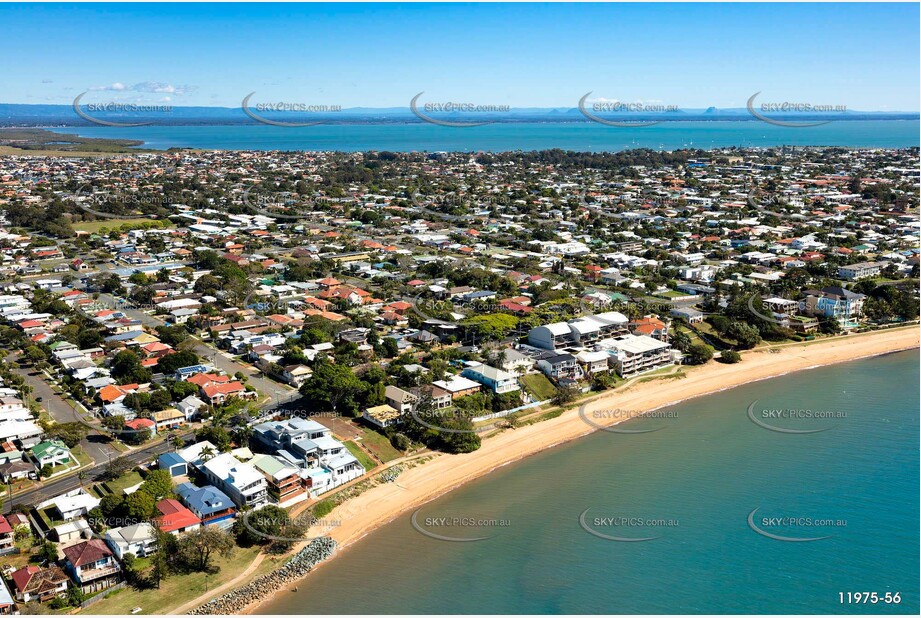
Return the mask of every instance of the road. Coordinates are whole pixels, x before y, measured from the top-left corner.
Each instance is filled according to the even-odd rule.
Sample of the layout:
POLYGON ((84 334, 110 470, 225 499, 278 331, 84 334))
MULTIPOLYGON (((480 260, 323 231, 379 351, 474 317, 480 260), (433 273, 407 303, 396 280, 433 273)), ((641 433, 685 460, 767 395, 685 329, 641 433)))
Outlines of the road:
POLYGON ((109 438, 101 433, 84 419, 82 415, 57 394, 48 383, 42 373, 33 376, 30 370, 21 368, 16 361, 16 357, 9 357, 9 363, 13 371, 24 378, 26 384, 32 387, 32 398, 41 397, 42 401, 38 404, 47 411, 53 420, 60 423, 78 422, 89 428, 90 432, 80 443, 84 450, 95 463, 108 461, 109 457, 115 457, 120 453, 109 442, 109 438))
MULTIPOLYGON (((269 399, 265 401, 266 405, 287 400, 295 394, 297 390, 267 378, 252 366, 242 364, 233 359, 230 355, 193 337, 191 340, 193 344, 192 350, 201 357, 223 372, 231 376, 239 372, 247 376, 248 383, 269 399)), ((151 329, 165 325, 164 321, 137 309, 126 308, 118 299, 109 294, 99 294, 99 300, 109 306, 125 313, 128 317, 138 320, 143 325, 151 329)))
MULTIPOLYGON (((84 470, 87 479, 83 480, 76 474, 60 479, 47 482, 42 486, 19 493, 11 498, 5 497, 4 502, 5 512, 9 512, 15 504, 35 505, 40 502, 78 488, 97 479, 104 470, 108 462, 107 458, 106 460, 84 470)), ((125 458, 137 464, 151 461, 161 454, 173 449, 168 440, 138 450, 124 455, 125 458)))

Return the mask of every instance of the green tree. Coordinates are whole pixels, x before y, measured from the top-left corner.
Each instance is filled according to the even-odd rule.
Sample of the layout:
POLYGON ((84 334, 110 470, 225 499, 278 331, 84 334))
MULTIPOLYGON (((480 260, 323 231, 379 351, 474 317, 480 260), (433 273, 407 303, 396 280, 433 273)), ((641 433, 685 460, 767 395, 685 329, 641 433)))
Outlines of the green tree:
POLYGON ((158 500, 171 497, 173 494, 173 482, 169 470, 155 470, 148 473, 139 490, 147 493, 155 499, 158 500))
POLYGON ((41 545, 37 553, 40 558, 52 562, 56 562, 58 559, 58 552, 56 544, 51 541, 46 540, 41 545))
POLYGON ((59 439, 63 442, 70 448, 76 447, 86 436, 88 432, 88 428, 79 422, 69 422, 67 423, 56 423, 47 428, 46 433, 49 437, 59 439))
POLYGON ((123 350, 117 354, 113 360, 111 370, 111 375, 122 384, 133 383, 145 383, 150 382, 152 375, 150 370, 142 366, 139 358, 132 350, 123 350))
POLYGON ((302 386, 300 391, 309 401, 316 405, 326 407, 342 414, 353 416, 358 416, 361 395, 365 392, 365 383, 356 376, 349 367, 327 362, 320 362, 316 367, 313 374, 302 386))
POLYGON ((156 511, 155 505, 156 501, 149 493, 142 491, 137 491, 128 495, 124 501, 124 514, 126 518, 137 521, 147 521, 155 515, 156 511))
POLYGON ((241 546, 251 546, 257 544, 263 545, 268 544, 273 536, 279 536, 289 521, 289 513, 280 507, 273 505, 266 505, 259 509, 252 511, 236 520, 232 529, 241 546))
POLYGON ((214 556, 230 557, 235 549, 233 538, 230 534, 217 526, 202 526, 181 536, 179 540, 179 554, 183 563, 200 572, 210 571, 211 561, 214 556))
POLYGON ((688 364, 697 365, 703 364, 712 359, 714 351, 710 346, 700 343, 695 344, 691 344, 686 352, 686 359, 688 364))
POLYGON ((745 349, 751 349, 761 341, 761 337, 757 328, 748 324, 740 322, 731 322, 726 331, 727 336, 735 340, 740 348, 745 349))
POLYGON ((207 441, 211 443, 217 448, 219 452, 227 452, 231 449, 232 443, 229 432, 223 427, 211 425, 196 430, 195 434, 197 441, 207 441))
POLYGON ((118 457, 108 462, 105 467, 102 474, 104 480, 114 480, 125 474, 135 467, 132 461, 123 456, 122 457, 118 457))

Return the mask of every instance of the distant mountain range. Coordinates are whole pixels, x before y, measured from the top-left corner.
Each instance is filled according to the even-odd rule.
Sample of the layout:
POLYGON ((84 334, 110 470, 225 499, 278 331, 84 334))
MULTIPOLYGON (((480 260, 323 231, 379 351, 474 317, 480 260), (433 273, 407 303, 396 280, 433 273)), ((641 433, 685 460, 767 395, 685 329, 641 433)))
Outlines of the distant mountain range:
MULTIPOLYGON (((253 125, 259 122, 248 116, 241 107, 175 107, 167 112, 128 112, 90 111, 84 106, 83 112, 99 120, 121 123, 150 123, 161 125, 253 125)), ((366 107, 347 108, 336 112, 279 112, 257 111, 254 103, 249 110, 268 121, 293 123, 322 122, 333 124, 424 123, 409 107, 370 108, 366 107)), ((539 108, 512 108, 508 111, 498 112, 462 113, 425 112, 420 104, 420 113, 440 121, 453 122, 593 122, 577 107, 539 108)), ((0 126, 32 127, 39 126, 94 126, 92 122, 78 116, 72 105, 20 104, 0 104, 0 126)), ((595 112, 588 106, 589 112, 603 119, 617 121, 739 121, 756 120, 747 108, 718 108, 714 107, 661 112, 595 112)), ((813 113, 799 112, 762 112, 756 107, 756 111, 772 119, 791 121, 852 120, 919 120, 919 112, 854 111, 813 113)))

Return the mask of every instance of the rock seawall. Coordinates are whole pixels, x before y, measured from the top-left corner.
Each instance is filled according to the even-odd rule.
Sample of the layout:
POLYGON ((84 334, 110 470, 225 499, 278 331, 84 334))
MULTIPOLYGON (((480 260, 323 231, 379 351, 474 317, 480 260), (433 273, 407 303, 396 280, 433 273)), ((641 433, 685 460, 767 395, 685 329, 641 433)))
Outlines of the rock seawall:
POLYGON ((321 537, 314 540, 298 552, 281 567, 239 588, 218 597, 188 612, 188 615, 226 615, 238 613, 251 604, 265 599, 284 586, 306 575, 314 566, 330 557, 335 549, 337 543, 329 537, 321 537))

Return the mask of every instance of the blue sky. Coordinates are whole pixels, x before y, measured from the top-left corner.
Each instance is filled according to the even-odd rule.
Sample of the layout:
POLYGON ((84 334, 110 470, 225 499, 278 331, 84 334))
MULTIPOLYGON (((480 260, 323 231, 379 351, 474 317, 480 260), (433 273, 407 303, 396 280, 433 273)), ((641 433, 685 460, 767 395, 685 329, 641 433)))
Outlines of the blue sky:
POLYGON ((373 4, 122 4, 69 5, 0 4, 0 103, 70 103, 77 94, 91 89, 84 101, 168 102, 173 105, 239 106, 244 95, 256 90, 254 101, 277 101, 349 107, 405 107, 412 96, 425 90, 424 100, 532 107, 573 107, 588 90, 598 99, 656 102, 683 107, 743 107, 748 97, 761 90, 759 101, 846 105, 849 110, 919 110, 919 4, 373 4))

